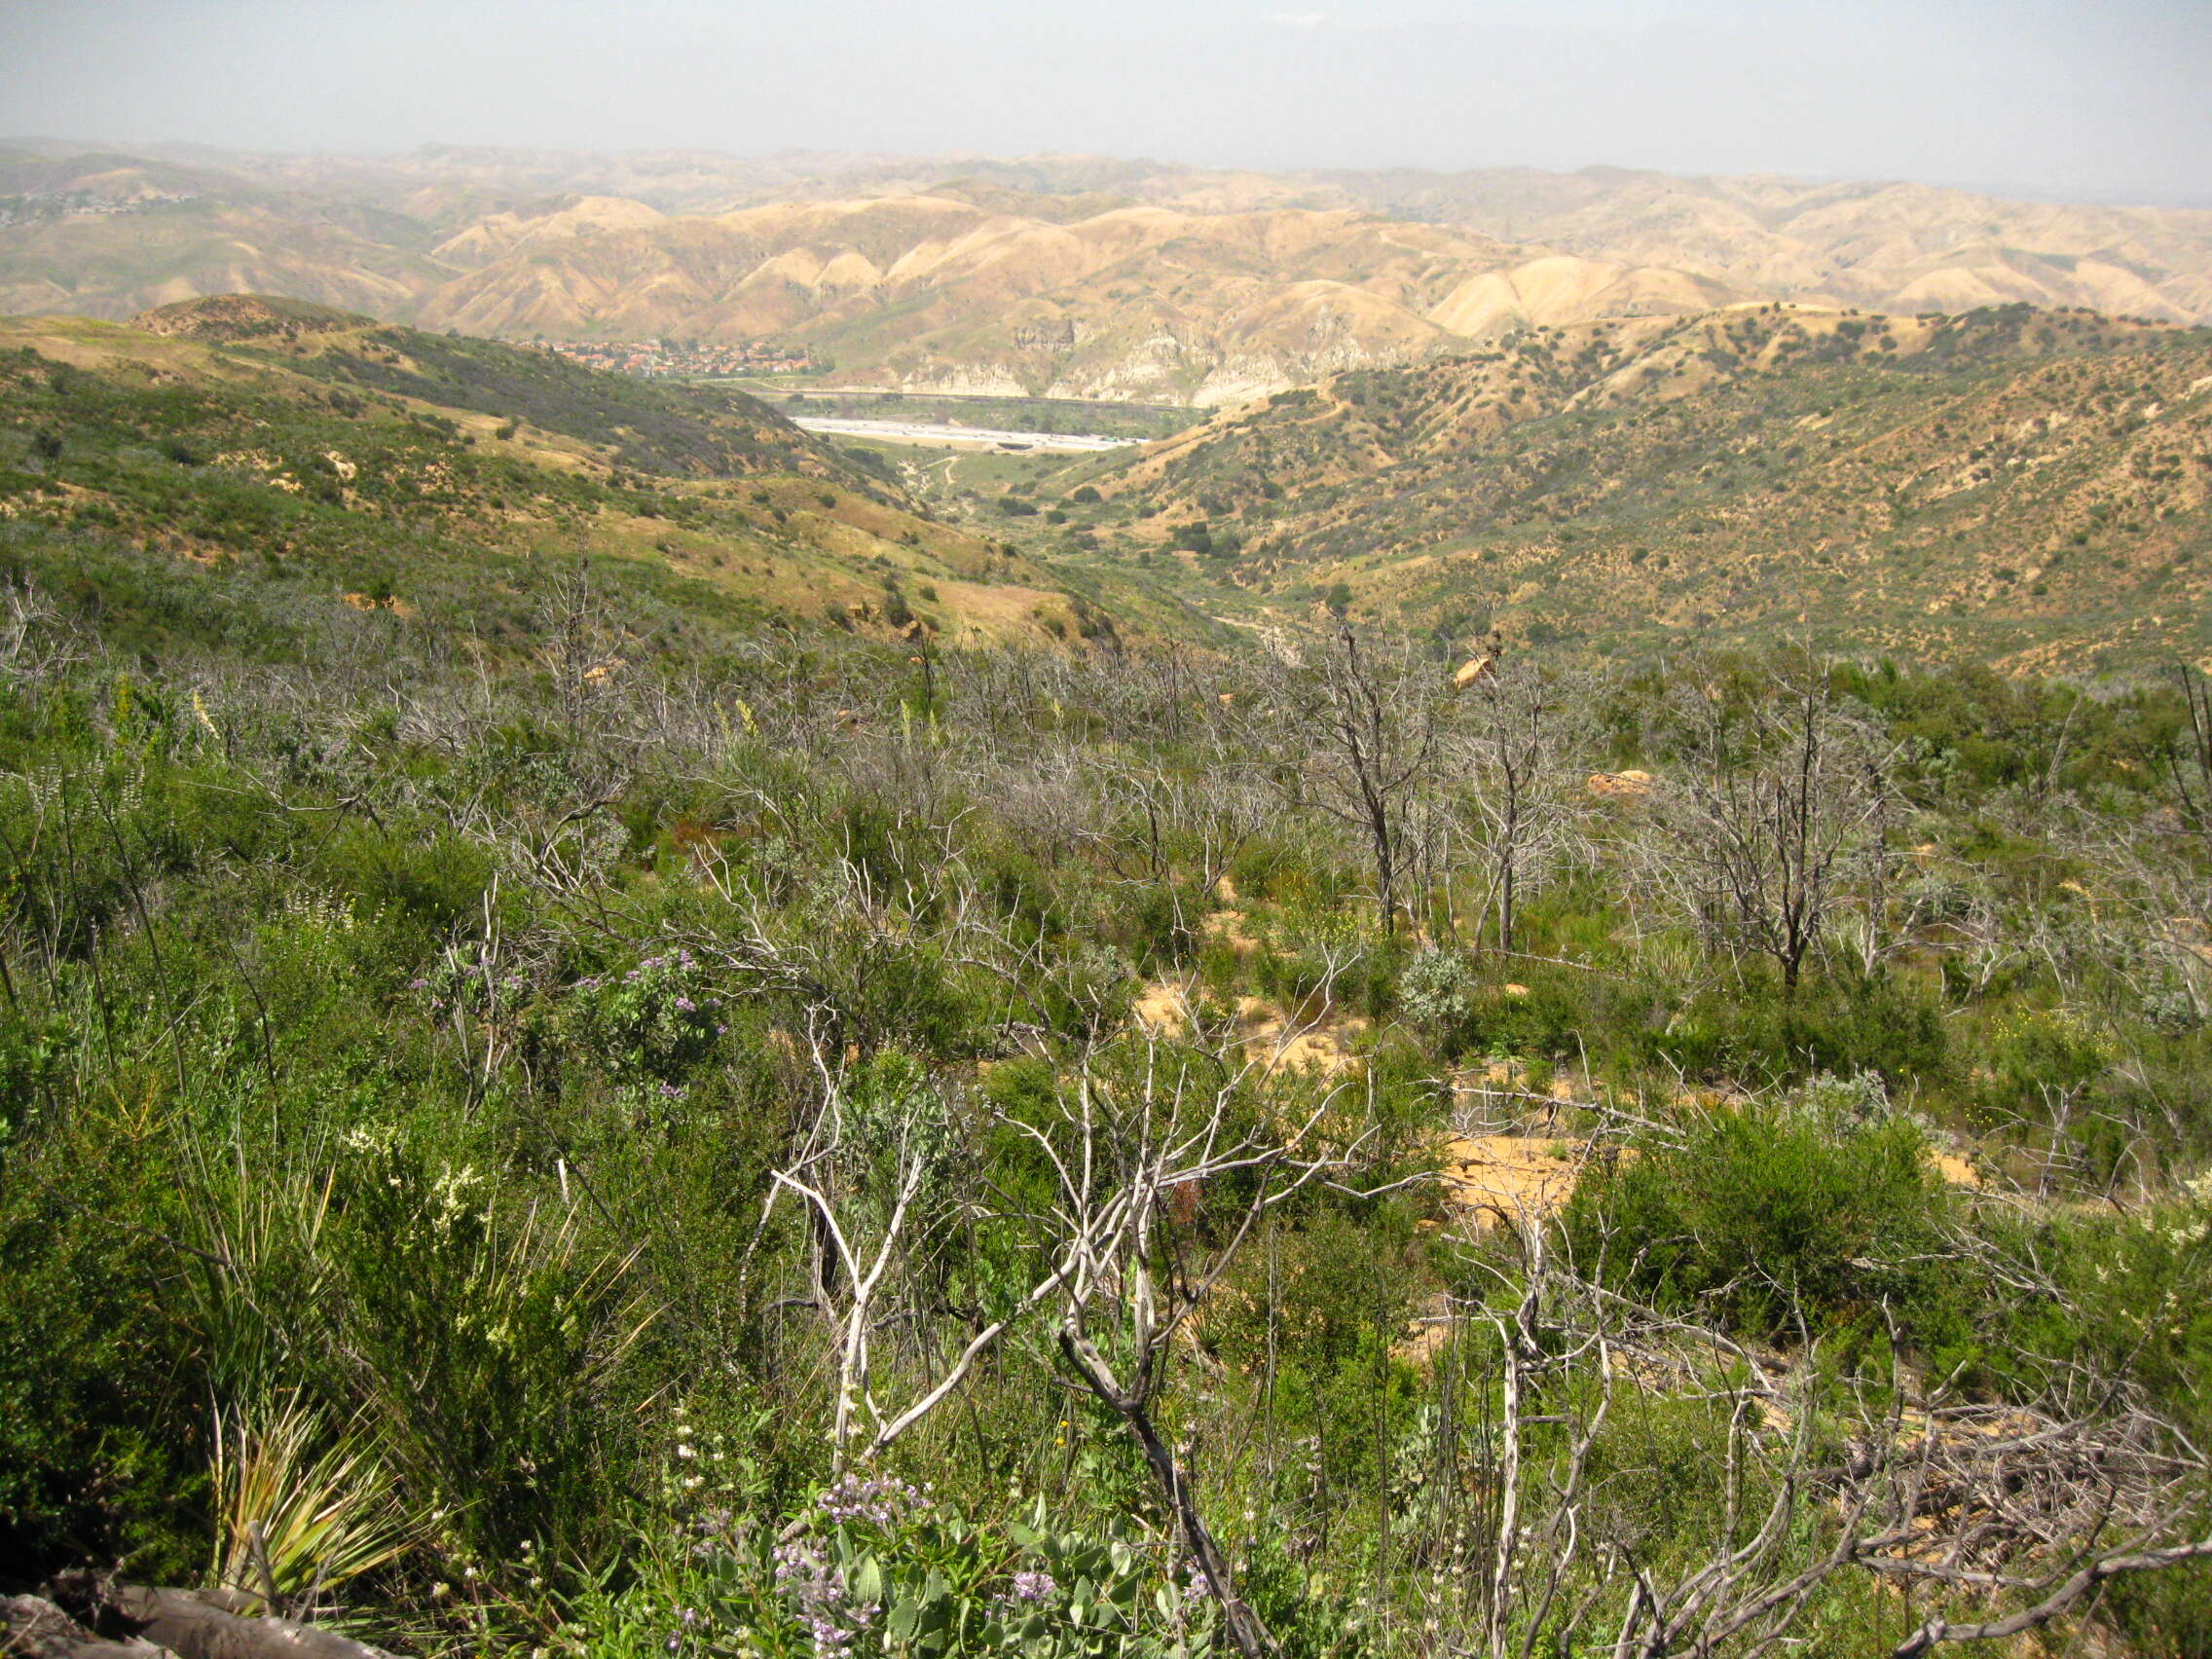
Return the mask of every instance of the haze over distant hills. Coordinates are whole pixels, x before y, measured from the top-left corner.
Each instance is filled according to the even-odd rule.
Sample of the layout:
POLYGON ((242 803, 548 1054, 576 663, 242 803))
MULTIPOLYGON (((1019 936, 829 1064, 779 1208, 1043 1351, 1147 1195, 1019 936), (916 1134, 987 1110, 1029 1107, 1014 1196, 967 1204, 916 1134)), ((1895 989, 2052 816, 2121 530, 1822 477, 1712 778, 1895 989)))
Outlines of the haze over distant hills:
POLYGON ((608 155, 437 147, 387 158, 239 154, 177 146, 123 152, 47 139, 0 146, 0 312, 129 316, 152 305, 236 290, 282 293, 430 328, 511 337, 766 339, 809 347, 845 380, 915 387, 1229 403, 1348 369, 1446 355, 1527 327, 1695 313, 1747 299, 1904 313, 1954 313, 2013 301, 2182 322, 2212 321, 2212 210, 2019 203, 1912 183, 1815 183, 1769 177, 1685 178, 1630 169, 1251 173, 1087 157, 983 158, 793 153, 756 159, 678 150, 608 155))

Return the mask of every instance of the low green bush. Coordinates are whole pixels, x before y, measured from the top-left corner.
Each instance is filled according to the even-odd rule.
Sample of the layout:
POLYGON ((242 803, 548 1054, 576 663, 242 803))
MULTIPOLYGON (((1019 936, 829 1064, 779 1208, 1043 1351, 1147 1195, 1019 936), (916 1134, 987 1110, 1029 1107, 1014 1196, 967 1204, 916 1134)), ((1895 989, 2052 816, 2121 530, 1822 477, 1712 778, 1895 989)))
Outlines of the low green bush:
POLYGON ((1647 1142, 1601 1161, 1580 1183, 1562 1219, 1566 1239, 1580 1266, 1660 1305, 1703 1310, 1760 1337, 1784 1337, 1800 1309, 1821 1327, 1831 1327, 1887 1306, 1928 1309, 1942 1301, 1948 1204, 1921 1127, 1897 1116, 1843 1126, 1776 1107, 1721 1110, 1687 1127, 1678 1140, 1647 1142))
POLYGON ((1676 1069, 1697 1081, 1773 1086, 1793 1083, 1823 1072, 1844 1075, 1877 1071, 1894 1087, 1945 1081, 1949 1073, 1950 1046, 1939 1000, 1918 981, 1896 972, 1866 976, 1847 971, 1808 977, 1792 997, 1785 994, 1776 974, 1747 970, 1740 984, 1704 991, 1663 1022, 1645 1027, 1640 1040, 1648 1063, 1676 1069))
MULTIPOLYGON (((985 1525, 897 1476, 848 1474, 827 1487, 787 1526, 764 1525, 760 1516, 708 1502, 684 1504, 651 1570, 631 1587, 582 1600, 576 1625, 590 1653, 616 1658, 877 1659, 881 1656, 1039 1655, 1049 1659, 1161 1659, 1210 1648, 1218 1640, 1218 1614, 1199 1578, 1169 1569, 1157 1540, 1126 1527, 1087 1532, 1053 1525, 1040 1499, 1025 1517, 985 1525)), ((696 1447, 681 1442, 678 1468, 692 1467, 696 1447)))
POLYGON ((2200 1176, 2173 1198, 2133 1213, 2059 1213, 1998 1235, 2000 1248, 2041 1261, 2050 1269, 2060 1296, 2008 1299, 1993 1362, 2010 1384, 2050 1398, 2083 1365, 2100 1375, 2123 1371, 2138 1380, 2151 1398, 2201 1435, 2212 1431, 2212 1403, 2199 1384, 2212 1361, 2212 1176, 2200 1176))

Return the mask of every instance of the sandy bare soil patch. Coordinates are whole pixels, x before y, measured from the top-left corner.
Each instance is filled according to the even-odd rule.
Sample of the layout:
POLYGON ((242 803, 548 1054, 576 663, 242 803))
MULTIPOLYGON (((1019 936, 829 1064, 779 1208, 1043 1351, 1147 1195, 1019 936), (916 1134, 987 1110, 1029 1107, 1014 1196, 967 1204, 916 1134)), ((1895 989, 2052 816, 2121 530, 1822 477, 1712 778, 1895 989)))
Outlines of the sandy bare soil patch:
POLYGON ((1444 1144, 1441 1173, 1448 1206, 1468 1214, 1483 1231, 1499 1223, 1539 1218, 1556 1213, 1571 1196, 1588 1148, 1587 1141, 1567 1137, 1495 1134, 1455 1137, 1444 1144))
MULTIPOLYGON (((1249 1061, 1269 1073, 1291 1070, 1317 1070, 1332 1076, 1355 1071, 1361 1063, 1354 1045, 1373 1023, 1364 1016, 1344 1014, 1332 1008, 1308 1008, 1289 1014, 1263 999, 1246 995, 1237 999, 1235 1010, 1240 1043, 1249 1061)), ((1132 1017, 1141 1031, 1160 1037, 1174 1036, 1190 1028, 1192 986, 1165 980, 1149 983, 1132 1002, 1132 1017)))

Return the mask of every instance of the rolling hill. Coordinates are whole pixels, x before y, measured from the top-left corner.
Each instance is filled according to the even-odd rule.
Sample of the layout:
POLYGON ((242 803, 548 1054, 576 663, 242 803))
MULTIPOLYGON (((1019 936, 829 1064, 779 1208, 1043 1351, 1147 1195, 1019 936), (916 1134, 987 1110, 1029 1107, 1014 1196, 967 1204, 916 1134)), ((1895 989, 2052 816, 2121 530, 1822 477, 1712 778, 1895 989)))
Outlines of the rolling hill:
POLYGON ((102 151, 56 155, 19 147, 0 150, 0 313, 89 314, 119 320, 154 306, 227 292, 268 292, 398 320, 410 314, 419 297, 447 274, 425 252, 435 237, 405 216, 372 206, 313 200, 265 185, 227 168, 177 164, 102 151))
POLYGON ((895 635, 1039 639, 1112 631, 1107 612, 1047 566, 936 518, 907 495, 890 468, 832 448, 739 391, 645 383, 584 369, 546 352, 427 334, 296 301, 229 295, 160 309, 129 326, 79 318, 0 318, 0 557, 12 578, 28 576, 104 613, 129 612, 150 650, 213 626, 232 644, 282 657, 341 606, 494 650, 517 637, 550 571, 586 566, 688 636, 734 641, 764 624, 895 635))
POLYGON ((123 317, 182 297, 238 290, 277 292, 435 329, 507 337, 694 338, 804 344, 845 383, 906 388, 1228 404, 1349 369, 1424 360, 1532 327, 1695 313, 1749 299, 1924 315, 2017 302, 2178 322, 2212 322, 2212 212, 2023 203, 1918 184, 1679 177, 1625 169, 1246 173, 1106 159, 793 155, 754 160, 677 150, 607 156, 443 147, 391 158, 256 156, 175 149, 137 157, 34 140, 0 155, 0 309, 123 317))
POLYGON ((2212 649, 2212 332, 2010 307, 1936 318, 1892 318, 1773 306, 1536 332, 1493 349, 1425 365, 1353 373, 1288 393, 1067 479, 1106 496, 1098 534, 1154 556, 1170 547, 1267 607, 1311 608, 1340 581, 1356 611, 1454 634, 1580 640, 1606 650, 1796 634, 1925 656, 1975 655, 2029 668, 2212 649))
POLYGON ((1674 267, 1759 297, 1912 314, 2023 302, 2046 308, 2081 307, 2169 321, 2212 322, 2212 210, 2067 205, 2018 202, 1911 182, 1815 182, 1776 177, 1682 177, 1650 171, 1601 167, 1567 174, 1509 168, 1461 174, 1339 173, 1312 175, 1317 200, 1533 242, 1577 256, 1674 267))
POLYGON ((756 207, 725 215, 640 218, 638 204, 597 202, 472 229, 436 250, 448 262, 482 261, 422 301, 424 324, 485 334, 770 338, 806 344, 848 377, 916 388, 1221 404, 1362 364, 1424 356, 1504 327, 1648 311, 1699 311, 1728 297, 1726 290, 1674 274, 1558 259, 1531 260, 1480 236, 1342 210, 1202 214, 1156 206, 1122 206, 1064 223, 994 211, 949 196, 911 197, 756 207))
POLYGON ((1802 637, 1920 658, 1977 657, 2031 671, 2212 651, 2212 332, 2017 307, 1910 320, 1768 305, 1544 329, 1433 362, 1351 371, 1227 412, 1127 458, 977 460, 953 478, 813 438, 743 392, 597 374, 544 351, 410 329, 298 302, 231 295, 158 309, 129 325, 50 317, 0 321, 0 535, 14 571, 42 569, 83 596, 129 589, 158 636, 163 607, 222 601, 285 650, 303 614, 342 604, 471 638, 552 567, 584 560, 663 606, 672 626, 733 639, 761 624, 1051 641, 1118 634, 1223 642, 1238 626, 1318 614, 1324 601, 1456 641, 1486 634, 1640 655, 1690 643, 1802 637))

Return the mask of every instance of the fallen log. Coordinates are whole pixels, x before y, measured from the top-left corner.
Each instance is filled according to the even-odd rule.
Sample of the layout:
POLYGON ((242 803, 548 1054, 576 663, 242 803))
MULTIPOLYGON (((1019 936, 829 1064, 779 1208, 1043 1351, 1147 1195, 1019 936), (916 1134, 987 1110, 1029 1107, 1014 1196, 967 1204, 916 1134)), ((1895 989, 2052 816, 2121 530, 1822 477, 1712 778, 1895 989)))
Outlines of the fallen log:
POLYGON ((167 1650, 139 1638, 121 1641, 107 1640, 85 1628, 59 1606, 43 1597, 24 1595, 0 1598, 0 1650, 14 1659, 163 1659, 167 1650))
POLYGON ((0 1599, 0 1650, 13 1659, 393 1659, 381 1649, 324 1629, 276 1616, 247 1616, 237 1609, 259 1604, 251 1599, 221 1590, 202 1591, 124 1584, 90 1572, 68 1572, 47 1586, 57 1600, 27 1596, 0 1599))
POLYGON ((323 1629, 274 1616, 246 1617, 215 1604, 211 1598, 187 1590, 116 1584, 105 1587, 102 1599, 120 1620, 135 1628, 142 1639, 176 1653, 179 1659, 392 1659, 386 1651, 323 1629))

